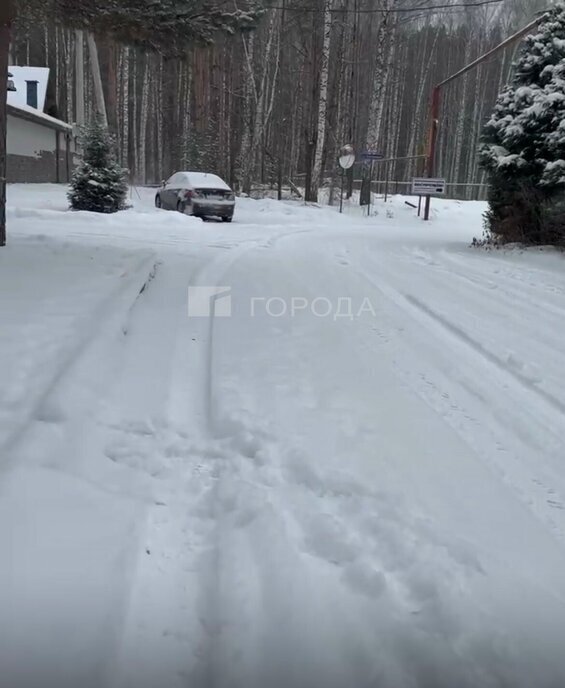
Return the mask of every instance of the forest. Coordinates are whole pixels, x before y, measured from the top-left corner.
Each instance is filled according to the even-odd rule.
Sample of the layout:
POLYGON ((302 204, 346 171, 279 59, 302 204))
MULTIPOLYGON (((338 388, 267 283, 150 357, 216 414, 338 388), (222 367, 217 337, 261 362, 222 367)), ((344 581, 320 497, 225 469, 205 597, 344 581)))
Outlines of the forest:
MULTIPOLYGON (((189 43, 180 54, 165 54, 115 40, 108 34, 92 35, 47 19, 19 18, 13 29, 10 64, 51 67, 46 111, 74 124, 91 118, 98 107, 92 68, 93 54, 97 55, 109 128, 115 138, 119 160, 128 170, 132 184, 154 184, 178 169, 204 169, 218 173, 239 190, 250 194, 255 189, 291 184, 305 190, 306 200, 317 200, 320 187, 330 188, 330 202, 339 179, 338 154, 343 144, 350 143, 358 153, 369 148, 394 161, 375 164, 374 179, 389 177, 397 190, 422 168, 429 122, 429 103, 432 87, 522 27, 549 4, 540 0, 497 0, 437 3, 432 0, 271 0, 263 5, 256 27, 219 33, 210 41, 189 43)), ((444 89, 438 132, 437 174, 446 177, 455 195, 464 198, 480 197, 484 178, 476 160, 481 131, 499 92, 511 74, 515 47, 499 54, 444 89)), ((351 177, 360 178, 367 170, 356 164, 351 177)))

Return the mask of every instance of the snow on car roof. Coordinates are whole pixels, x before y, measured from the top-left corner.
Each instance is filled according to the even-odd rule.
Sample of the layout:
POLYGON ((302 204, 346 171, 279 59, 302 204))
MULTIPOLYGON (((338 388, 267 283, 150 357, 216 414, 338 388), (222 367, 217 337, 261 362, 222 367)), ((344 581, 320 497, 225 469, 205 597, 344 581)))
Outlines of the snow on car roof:
POLYGON ((196 188, 214 188, 227 190, 231 190, 229 186, 221 178, 216 175, 207 173, 199 172, 186 171, 182 173, 187 175, 191 184, 196 188))

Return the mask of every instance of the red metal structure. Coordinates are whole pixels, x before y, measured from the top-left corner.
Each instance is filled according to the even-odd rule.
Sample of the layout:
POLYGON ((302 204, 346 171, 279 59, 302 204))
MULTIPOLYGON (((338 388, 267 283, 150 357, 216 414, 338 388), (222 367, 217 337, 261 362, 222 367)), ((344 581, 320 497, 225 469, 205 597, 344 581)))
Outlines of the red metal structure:
MULTIPOLYGON (((430 114, 429 144, 426 173, 428 177, 433 177, 435 173, 435 159, 441 97, 441 88, 463 75, 513 43, 535 28, 542 20, 544 15, 542 14, 513 35, 506 39, 498 45, 441 82, 435 85, 432 92, 430 114)), ((424 216, 424 220, 429 220, 430 206, 431 196, 426 196, 424 216)))

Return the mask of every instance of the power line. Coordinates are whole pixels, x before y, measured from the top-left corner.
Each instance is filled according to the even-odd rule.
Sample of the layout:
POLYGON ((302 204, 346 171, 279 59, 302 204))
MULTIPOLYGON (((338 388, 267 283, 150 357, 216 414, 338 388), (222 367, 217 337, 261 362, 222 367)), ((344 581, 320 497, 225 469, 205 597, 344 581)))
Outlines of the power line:
MULTIPOLYGON (((383 14, 396 13, 423 12, 421 11, 448 9, 455 10, 463 8, 471 8, 500 3, 504 0, 481 0, 478 2, 460 4, 447 4, 390 9, 381 8, 352 10, 347 8, 333 8, 329 10, 332 13, 346 13, 351 12, 368 14, 379 13, 383 14)), ((322 13, 324 9, 314 8, 293 7, 278 5, 264 5, 265 9, 270 9, 299 12, 322 13)))

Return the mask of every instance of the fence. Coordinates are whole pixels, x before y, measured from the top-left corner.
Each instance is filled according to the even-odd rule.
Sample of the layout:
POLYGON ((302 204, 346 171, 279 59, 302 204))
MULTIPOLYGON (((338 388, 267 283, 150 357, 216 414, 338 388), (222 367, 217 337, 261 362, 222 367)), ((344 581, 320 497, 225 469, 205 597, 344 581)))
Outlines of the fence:
MULTIPOLYGON (((451 183, 447 182, 446 189, 445 198, 457 200, 486 200, 487 196, 487 185, 482 183, 451 183)), ((372 191, 380 195, 389 194, 411 195, 411 181, 393 181, 379 180, 373 180, 372 185, 372 191)), ((361 183, 359 179, 359 189, 361 183)))
MULTIPOLYGON (((488 187, 485 183, 465 182, 447 182, 446 189, 445 198, 457 200, 486 200, 488 187)), ((371 183, 371 192, 378 195, 383 195, 387 194, 412 196, 411 191, 412 180, 399 180, 373 179, 371 183)), ((304 189, 305 177, 304 173, 293 176, 292 182, 302 190, 304 189)), ((360 191, 363 180, 357 177, 353 181, 353 191, 360 191)), ((339 200, 339 196, 341 183, 341 178, 339 177, 334 181, 336 194, 339 200)), ((331 180, 329 177, 324 180, 324 187, 328 189, 331 185, 331 180)))
MULTIPOLYGON (((483 183, 451 183, 447 182, 445 198, 457 200, 486 200, 488 186, 483 183)), ((411 181, 389 180, 377 179, 372 181, 371 186, 372 193, 378 195, 402 195, 411 196, 411 181)), ((304 191, 305 174, 294 175, 292 180, 284 180, 281 191, 282 200, 297 200, 303 197, 304 191)), ((271 198, 275 199, 279 196, 277 184, 256 184, 252 186, 250 197, 255 198, 271 198)), ((339 203, 341 179, 337 178, 334 187, 334 203, 339 203)), ((356 177, 353 181, 353 192, 360 192, 362 179, 356 177)), ((331 185, 331 180, 327 177, 321 190, 326 189, 324 196, 327 196, 331 185)), ((145 184, 149 187, 158 188, 159 184, 145 184)))

